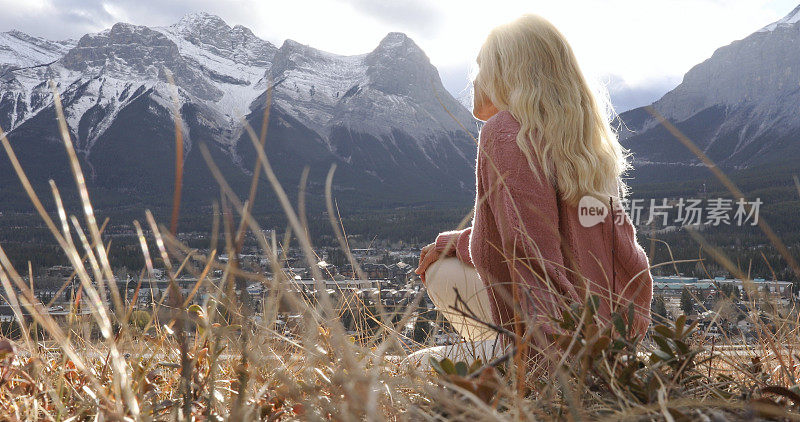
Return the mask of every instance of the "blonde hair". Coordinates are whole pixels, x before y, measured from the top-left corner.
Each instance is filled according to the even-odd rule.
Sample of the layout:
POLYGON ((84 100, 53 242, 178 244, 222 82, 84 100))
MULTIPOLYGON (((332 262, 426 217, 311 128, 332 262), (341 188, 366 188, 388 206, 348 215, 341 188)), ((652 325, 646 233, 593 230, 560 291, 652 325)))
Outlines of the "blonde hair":
POLYGON ((508 110, 521 125, 516 141, 532 168, 536 171, 532 153, 537 137, 543 141, 536 156, 546 177, 556 181, 563 200, 576 205, 584 195, 590 195, 607 202, 610 197, 618 199, 627 193, 627 188, 622 180, 622 174, 629 169, 628 153, 620 144, 609 123, 609 117, 593 92, 582 73, 572 50, 565 38, 548 20, 535 15, 524 15, 514 21, 495 28, 482 46, 477 59, 479 71, 475 79, 475 96, 491 100, 498 110, 508 110), (553 167, 547 164, 552 159, 553 167))

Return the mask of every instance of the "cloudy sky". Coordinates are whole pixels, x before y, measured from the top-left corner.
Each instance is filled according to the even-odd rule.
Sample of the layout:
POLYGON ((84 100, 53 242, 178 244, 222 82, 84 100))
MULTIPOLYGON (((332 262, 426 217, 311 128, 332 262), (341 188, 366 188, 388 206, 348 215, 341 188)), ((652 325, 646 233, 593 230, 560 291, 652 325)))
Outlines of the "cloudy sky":
POLYGON ((242 24, 278 46, 288 38, 328 51, 341 54, 358 54, 371 51, 388 31, 406 32, 422 47, 439 70, 446 86, 457 97, 465 95, 477 51, 489 30, 496 25, 513 19, 523 13, 537 13, 551 20, 570 40, 588 77, 606 86, 618 112, 650 103, 678 84, 686 71, 711 55, 716 48, 742 38, 789 13, 800 0, 497 0, 487 1, 457 0, 85 0, 0 0, 0 31, 15 29, 52 39, 77 38, 86 33, 99 31, 119 21, 151 26, 169 25, 187 13, 203 11, 219 15, 231 25, 242 24))

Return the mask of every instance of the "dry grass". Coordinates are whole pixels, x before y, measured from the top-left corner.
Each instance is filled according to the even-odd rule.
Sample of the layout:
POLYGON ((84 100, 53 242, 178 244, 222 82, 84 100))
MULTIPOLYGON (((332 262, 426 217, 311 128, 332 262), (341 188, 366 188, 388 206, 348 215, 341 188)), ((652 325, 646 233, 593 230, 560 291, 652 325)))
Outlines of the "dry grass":
MULTIPOLYGON (((305 227, 304 204, 294 208, 274 175, 263 148, 268 114, 259 136, 247 126, 259 158, 254 176, 263 172, 279 197, 291 227, 282 243, 265 238, 249 212, 258 190, 255 176, 247 201, 239 199, 226 183, 205 149, 200 147, 222 191, 223 218, 215 218, 214 236, 225 235, 228 262, 217 261, 218 250, 203 255, 176 240, 176 213, 181 201, 176 200, 170 231, 159 225, 148 211, 145 226, 135 221, 146 265, 133 298, 117 290, 102 236, 104 225, 98 224, 55 92, 60 127, 83 205, 83 222, 63 209, 56 185, 51 184, 60 219, 53 222, 34 192, 4 135, 1 141, 36 209, 67 256, 82 288, 82 299, 74 304, 66 321, 55 321, 0 248, 0 278, 5 298, 19 318, 20 339, 0 341, 0 416, 5 420, 194 420, 549 420, 553 419, 668 420, 750 420, 756 418, 800 419, 800 356, 798 352, 798 313, 775 308, 770 320, 754 319, 759 341, 742 350, 707 343, 705 336, 679 318, 675 321, 659 321, 644 339, 631 338, 621 314, 607 327, 597 324, 591 306, 572 306, 556 319, 561 332, 549 349, 539 351, 546 373, 522 365, 518 347, 495 361, 470 365, 434 362, 435 372, 398 364, 408 351, 422 347, 399 333, 414 318, 419 296, 401 311, 383 309, 379 302, 373 313, 357 295, 338 301, 326 294, 311 298, 293 292, 277 245, 288 246, 293 232, 317 280, 323 280, 305 227), (271 262, 274 278, 241 270, 236 259, 248 231, 257 237, 263 256, 271 262), (155 261, 164 267, 171 284, 171 292, 145 311, 135 309, 136 298, 152 277, 155 261), (233 287, 240 280, 258 281, 270 289, 260 310, 241 303, 233 287), (367 334, 356 339, 346 333, 340 317, 345 311, 353 313, 367 334), (198 285, 185 297, 175 281, 185 274, 197 278, 198 285), (288 330, 278 323, 278 308, 301 316, 288 330), (211 293, 206 301, 191 304, 199 288, 211 293), (208 277, 216 269, 224 271, 220 279, 208 277), (149 251, 147 238, 157 246, 149 251)), ((355 267, 330 194, 334 168, 327 180, 328 213, 342 247, 355 267)), ((531 338, 509 333, 519 346, 531 338)))

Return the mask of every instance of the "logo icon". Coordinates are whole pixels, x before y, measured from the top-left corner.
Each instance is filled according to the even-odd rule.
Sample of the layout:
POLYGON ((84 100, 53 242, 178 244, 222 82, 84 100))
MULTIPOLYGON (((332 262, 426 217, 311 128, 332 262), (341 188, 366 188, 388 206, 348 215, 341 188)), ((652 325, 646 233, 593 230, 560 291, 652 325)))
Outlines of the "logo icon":
POLYGON ((598 199, 592 196, 586 196, 582 197, 578 205, 579 221, 583 227, 591 227, 603 221, 609 213, 608 206, 598 199))

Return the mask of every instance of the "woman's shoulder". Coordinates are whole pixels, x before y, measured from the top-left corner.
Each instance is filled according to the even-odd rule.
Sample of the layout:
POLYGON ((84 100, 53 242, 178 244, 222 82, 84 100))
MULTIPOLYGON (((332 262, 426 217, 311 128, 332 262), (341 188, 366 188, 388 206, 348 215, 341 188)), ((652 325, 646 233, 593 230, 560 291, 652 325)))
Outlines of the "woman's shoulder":
POLYGON ((512 155, 517 155, 508 149, 518 148, 516 145, 516 138, 520 130, 520 126, 518 122, 509 111, 503 110, 495 114, 487 120, 481 128, 479 141, 480 149, 491 155, 505 156, 512 155))
MULTIPOLYGON (((532 182, 539 179, 534 175, 525 153, 521 150, 517 142, 517 136, 520 130, 520 124, 509 111, 503 110, 488 119, 481 130, 481 145, 478 154, 478 166, 488 171, 486 178, 493 179, 496 174, 501 174, 505 177, 512 176, 512 184, 520 183, 524 186, 530 186, 532 182)), ((538 162, 534 160, 535 168, 540 169, 538 162)), ((531 149, 530 154, 535 155, 536 151, 531 149)))
POLYGON ((516 135, 520 129, 520 124, 509 110, 503 110, 498 112, 488 119, 482 128, 482 131, 486 131, 487 133, 504 134, 511 134, 516 135))

